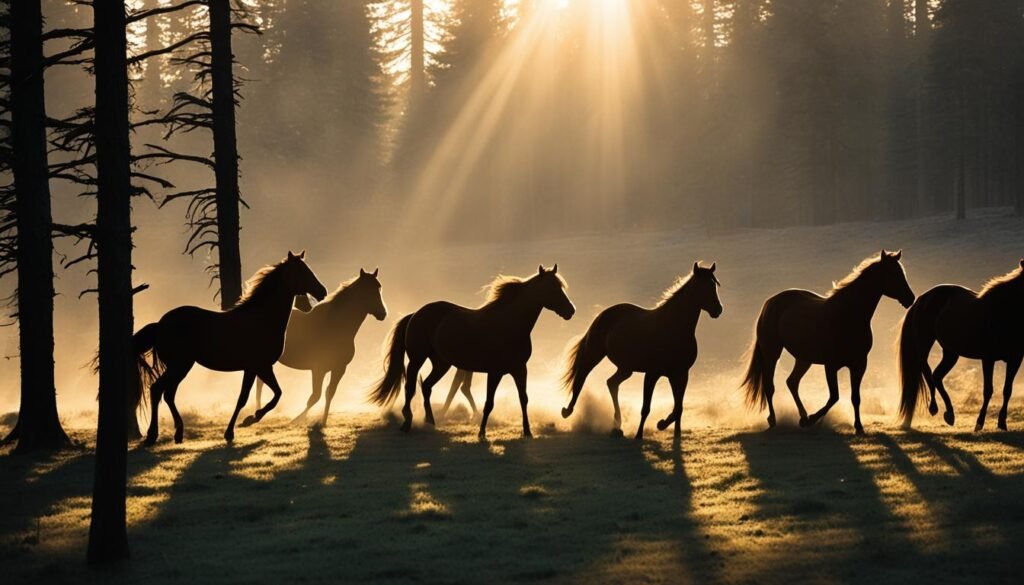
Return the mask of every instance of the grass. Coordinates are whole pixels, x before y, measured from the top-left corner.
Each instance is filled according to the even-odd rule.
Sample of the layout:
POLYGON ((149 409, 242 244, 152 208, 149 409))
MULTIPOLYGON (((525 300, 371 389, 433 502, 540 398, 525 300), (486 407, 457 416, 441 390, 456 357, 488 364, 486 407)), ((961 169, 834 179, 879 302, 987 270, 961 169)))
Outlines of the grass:
MULTIPOLYGON (((474 583, 478 582, 629 583, 784 582, 895 583, 928 579, 933 582, 1008 582, 1017 578, 1024 535, 1024 433, 962 434, 931 426, 924 432, 895 430, 889 422, 869 421, 867 437, 856 437, 842 429, 752 431, 725 428, 686 430, 680 438, 653 430, 645 443, 544 427, 535 440, 521 440, 517 424, 493 428, 491 443, 479 443, 470 424, 403 435, 392 424, 367 415, 334 416, 325 430, 271 421, 241 432, 232 447, 222 443, 220 422, 194 420, 193 437, 181 446, 163 441, 150 450, 131 446, 128 508, 132 559, 115 569, 91 574, 83 563, 93 462, 88 448, 36 459, 0 453, 0 558, 7 582, 253 583, 272 582, 474 583)), ((79 431, 75 437, 87 444, 91 437, 79 431)))

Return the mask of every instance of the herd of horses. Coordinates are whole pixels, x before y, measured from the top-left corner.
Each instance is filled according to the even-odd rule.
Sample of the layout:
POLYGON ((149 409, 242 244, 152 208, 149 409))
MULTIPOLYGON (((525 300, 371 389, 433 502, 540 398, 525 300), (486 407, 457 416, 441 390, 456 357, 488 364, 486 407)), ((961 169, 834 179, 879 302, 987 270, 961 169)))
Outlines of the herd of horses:
MULTIPOLYGON (((979 293, 957 285, 938 285, 917 298, 907 280, 900 252, 881 252, 867 258, 825 295, 792 288, 770 297, 758 316, 743 385, 749 405, 768 410, 768 427, 776 426, 774 403, 776 365, 784 349, 796 359, 787 381, 803 427, 819 422, 839 399, 837 372, 849 369, 856 433, 864 433, 860 413, 860 388, 872 343, 871 319, 883 296, 896 300, 907 310, 899 334, 900 416, 906 426, 927 394, 931 416, 937 414, 936 391, 944 402, 946 424, 954 424, 954 410, 942 381, 961 357, 981 360, 984 369, 983 400, 975 431, 982 430, 993 389, 993 367, 996 360, 1007 363, 998 427, 1005 430, 1012 384, 1024 354, 1024 259, 1015 269, 986 283, 979 293), (815 363, 824 367, 830 397, 821 409, 809 415, 799 396, 800 380, 815 363), (935 342, 941 346, 942 359, 933 371, 927 359, 935 342)), ((149 387, 151 421, 145 441, 151 444, 158 438, 158 409, 162 398, 175 422, 174 442, 183 441, 183 423, 174 402, 178 386, 195 364, 217 371, 243 371, 242 388, 224 437, 232 442, 237 419, 256 380, 272 389, 272 399, 241 422, 242 428, 259 421, 278 404, 282 391, 272 368, 276 362, 312 373, 313 391, 301 418, 320 400, 324 378, 329 375, 322 423, 326 423, 332 397, 354 354, 354 337, 367 315, 383 321, 387 314, 377 270, 361 273, 330 295, 300 254, 289 253, 283 261, 261 268, 247 284, 247 291, 234 307, 221 313, 190 306, 175 308, 134 335, 141 391, 149 387), (319 301, 311 307, 308 295, 319 301)), ((412 402, 420 386, 426 423, 434 425, 431 390, 452 367, 458 369, 443 410, 461 388, 476 411, 470 390, 473 372, 486 373, 486 394, 478 434, 483 440, 500 380, 509 374, 518 388, 524 436, 531 436, 528 412, 527 364, 532 352, 531 333, 544 309, 569 320, 576 310, 566 293, 567 285, 556 265, 525 278, 499 276, 491 285, 487 302, 475 309, 443 301, 433 302, 398 320, 387 343, 382 378, 370 392, 370 401, 389 408, 404 388, 403 432, 413 425, 412 402), (424 378, 419 375, 428 359, 432 367, 424 378)), ((673 410, 656 424, 660 431, 673 424, 679 433, 689 371, 699 355, 695 330, 702 312, 715 319, 723 313, 715 267, 694 263, 691 272, 668 289, 654 308, 619 303, 602 311, 571 349, 563 381, 571 397, 561 416, 571 417, 589 374, 605 357, 617 368, 607 382, 614 409, 614 434, 622 435, 618 389, 634 373, 644 373, 642 409, 636 439, 642 439, 656 382, 667 377, 674 396, 673 410)))

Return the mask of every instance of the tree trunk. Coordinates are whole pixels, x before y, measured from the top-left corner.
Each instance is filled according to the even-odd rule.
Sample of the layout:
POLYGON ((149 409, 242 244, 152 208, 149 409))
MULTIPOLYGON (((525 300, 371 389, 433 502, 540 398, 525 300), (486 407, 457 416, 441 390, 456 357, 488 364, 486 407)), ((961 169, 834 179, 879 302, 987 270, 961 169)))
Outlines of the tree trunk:
POLYGON ((926 110, 927 88, 926 71, 928 67, 928 52, 930 48, 931 24, 929 16, 928 0, 915 0, 915 56, 917 60, 914 103, 915 129, 915 181, 918 215, 923 215, 932 210, 933 197, 929 193, 929 175, 926 110))
POLYGON ((242 295, 241 261, 240 257, 239 176, 235 113, 235 103, 233 68, 233 56, 231 44, 231 11, 230 0, 209 0, 211 50, 212 104, 216 191, 218 256, 221 303, 223 309, 231 308, 242 295))
POLYGON ((96 90, 94 132, 97 180, 97 214, 96 218, 98 302, 99 306, 99 415, 96 444, 95 471, 88 551, 88 562, 93 565, 111 562, 128 557, 125 504, 126 490, 126 428, 125 405, 134 383, 132 272, 131 198, 128 85, 125 3, 120 0, 95 0, 93 4, 95 49, 94 68, 96 90))
POLYGON ((425 35, 425 27, 424 0, 410 0, 410 25, 411 59, 409 77, 410 86, 409 91, 410 104, 414 106, 419 103, 426 89, 425 35))
POLYGON ((44 96, 41 0, 18 0, 10 4, 10 95, 12 162, 15 196, 15 210, 17 234, 17 292, 21 377, 21 399, 18 423, 9 438, 18 438, 17 451, 60 448, 70 443, 57 414, 54 372, 53 307, 52 228, 51 201, 49 189, 44 96))

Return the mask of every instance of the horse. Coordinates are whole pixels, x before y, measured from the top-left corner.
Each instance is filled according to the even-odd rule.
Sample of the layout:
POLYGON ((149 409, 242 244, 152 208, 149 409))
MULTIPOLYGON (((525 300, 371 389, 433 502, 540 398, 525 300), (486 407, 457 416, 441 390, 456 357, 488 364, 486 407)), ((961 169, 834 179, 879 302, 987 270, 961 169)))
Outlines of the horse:
POLYGON ((888 253, 882 249, 879 255, 868 257, 824 296, 806 290, 790 289, 777 294, 765 302, 756 323, 754 338, 749 351, 749 364, 743 381, 748 405, 769 409, 768 423, 770 429, 776 425, 776 418, 773 404, 775 368, 783 350, 787 350, 795 359, 795 365, 786 382, 799 412, 801 427, 810 427, 822 418, 839 399, 837 373, 844 367, 849 369, 851 385, 851 399, 854 409, 856 434, 864 434, 860 413, 860 385, 867 366, 867 357, 873 343, 871 321, 878 304, 883 296, 895 299, 906 309, 916 300, 901 262, 902 252, 888 253), (813 364, 824 365, 830 397, 822 408, 809 417, 799 397, 799 382, 813 364))
POLYGON ((655 386, 660 377, 668 377, 673 392, 675 404, 671 413, 656 425, 662 431, 674 422, 676 435, 680 433, 683 400, 691 367, 699 354, 695 332, 702 310, 716 320, 724 310, 718 295, 719 282, 715 275, 716 266, 704 267, 694 262, 691 274, 679 280, 664 293, 660 302, 650 309, 627 303, 614 305, 601 312, 593 321, 587 331, 571 349, 563 382, 571 397, 569 405, 561 410, 563 418, 571 416, 588 375, 606 357, 618 368, 607 381, 614 409, 614 435, 621 436, 621 414, 618 398, 619 386, 636 372, 644 372, 643 399, 640 422, 634 439, 642 440, 655 386))
POLYGON ((158 410, 161 397, 165 400, 175 423, 174 443, 182 443, 184 427, 174 401, 178 387, 196 362, 212 370, 227 372, 244 371, 240 395, 224 436, 229 443, 234 439, 234 428, 239 412, 246 402, 257 376, 273 389, 273 400, 240 423, 243 428, 261 420, 278 402, 282 393, 272 367, 281 355, 294 296, 308 294, 321 301, 328 292, 304 261, 305 250, 296 255, 289 251, 286 259, 260 269, 246 284, 246 292, 233 307, 223 312, 211 311, 192 306, 178 307, 164 314, 158 322, 146 325, 133 336, 133 345, 138 357, 138 372, 140 388, 150 385, 151 419, 145 442, 152 445, 158 437, 158 410))
POLYGON ((447 397, 440 414, 441 418, 445 418, 455 397, 460 390, 466 398, 472 411, 472 416, 476 417, 478 413, 476 404, 471 392, 472 384, 473 372, 459 369, 453 378, 447 397))
MULTIPOLYGON (((339 383, 355 354, 355 337, 368 314, 382 322, 386 317, 387 310, 382 297, 377 268, 372 273, 361 269, 358 276, 344 283, 315 307, 309 307, 307 297, 299 296, 288 325, 285 344, 279 363, 290 368, 310 371, 312 376, 312 393, 304 410, 294 420, 302 420, 320 398, 325 377, 330 373, 321 424, 326 425, 330 407, 339 383)), ((257 379, 256 402, 259 409, 263 382, 257 379)))
POLYGON ((998 429, 1006 430, 1007 409, 1012 393, 1014 379, 1024 357, 1024 309, 1020 306, 1024 294, 1024 258, 1016 268, 1003 276, 993 278, 977 293, 965 287, 947 284, 938 285, 920 296, 906 314, 901 325, 898 346, 901 386, 900 415, 905 426, 910 426, 916 406, 926 386, 930 391, 929 413, 934 416, 938 411, 935 395, 937 389, 945 404, 944 420, 951 426, 955 420, 954 410, 942 381, 961 357, 981 360, 983 373, 983 400, 975 427, 976 433, 983 429, 993 388, 993 369, 996 361, 1006 362, 1006 369, 1003 390, 1003 402, 998 421, 998 429), (928 356, 935 341, 942 347, 942 358, 933 371, 928 365, 928 356))
POLYGON ((403 382, 405 386, 404 422, 400 429, 408 433, 412 422, 411 402, 416 392, 417 375, 427 358, 432 364, 431 372, 422 383, 426 423, 435 425, 430 399, 433 386, 454 366, 460 370, 487 373, 487 392, 479 432, 480 439, 486 439, 486 428, 498 384, 505 375, 511 375, 517 387, 522 413, 524 437, 532 437, 527 410, 527 364, 532 352, 531 333, 542 311, 547 308, 568 321, 575 314, 575 307, 566 294, 566 281, 557 273, 557 263, 550 271, 540 266, 537 273, 528 279, 500 275, 492 282, 487 302, 479 308, 470 309, 445 301, 433 302, 402 318, 392 331, 384 361, 384 375, 371 392, 369 400, 381 406, 393 404, 403 382), (404 365, 406 353, 409 358, 408 366, 404 365))

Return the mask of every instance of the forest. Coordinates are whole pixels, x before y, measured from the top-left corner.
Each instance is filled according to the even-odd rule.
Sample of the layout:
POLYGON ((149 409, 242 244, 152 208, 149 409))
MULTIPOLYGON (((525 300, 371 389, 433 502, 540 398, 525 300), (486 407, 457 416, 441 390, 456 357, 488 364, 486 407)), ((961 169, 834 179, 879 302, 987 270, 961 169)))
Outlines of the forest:
MULTIPOLYGON (((283 528, 308 519, 310 541, 352 545, 344 560, 387 556, 392 523, 409 534, 394 572, 354 569, 334 575, 369 582, 465 581, 456 553, 424 538, 475 548, 508 541, 527 567, 507 566, 480 549, 468 564, 493 581, 671 580, 663 570, 687 570, 687 581, 782 581, 770 549, 783 542, 813 549, 810 558, 785 567, 804 575, 818 562, 838 561, 840 582, 901 581, 923 566, 939 581, 962 574, 974 553, 1012 550, 1024 541, 1018 494, 1024 493, 1024 439, 1017 429, 990 440, 921 420, 925 434, 895 429, 902 365, 891 356, 914 295, 951 281, 976 288, 1024 262, 1024 0, 0 0, 0 289, 5 311, 0 372, 0 499, 26 498, 25 509, 0 520, 0 558, 17 563, 16 577, 75 580, 83 574, 63 561, 84 554, 92 567, 118 563, 139 540, 143 557, 194 529, 212 543, 230 539, 218 510, 226 498, 257 498, 225 509, 256 540, 268 524, 282 533, 259 542, 297 548, 283 528), (181 385, 185 431, 169 390, 175 436, 141 442, 164 414, 150 386, 168 367, 140 345, 142 328, 181 304, 229 313, 260 297, 254 291, 281 266, 307 281, 285 296, 298 315, 371 278, 380 301, 352 331, 349 373, 331 419, 327 411, 344 370, 330 376, 321 424, 295 426, 280 416, 306 404, 307 373, 246 372, 228 433, 241 413, 238 444, 218 426, 234 404, 238 375, 206 372, 181 385), (478 406, 452 408, 451 429, 426 435, 406 401, 405 436, 392 435, 397 410, 369 408, 366 396, 380 371, 386 336, 423 303, 445 297, 466 305, 499 299, 502 285, 530 283, 541 276, 559 284, 561 308, 539 320, 532 349, 534 429, 526 421, 525 376, 503 382, 492 441, 474 449, 478 406), (853 426, 842 417, 809 432, 811 468, 827 479, 807 485, 797 457, 808 413, 780 406, 781 433, 761 436, 764 416, 741 411, 740 364, 765 297, 791 285, 834 294, 876 258, 898 262, 904 290, 879 304, 870 364, 856 374, 853 426), (593 421, 613 416, 578 384, 579 420, 567 422, 558 387, 569 345, 617 299, 660 307, 704 270, 722 295, 701 326, 688 415, 676 396, 674 441, 656 436, 633 452, 605 436, 638 413, 613 391, 615 428, 593 421), (629 501, 622 516, 604 515, 633 489, 595 493, 593 485, 616 482, 599 453, 608 443, 611 458, 654 486, 654 499, 629 501), (367 488, 358 474, 396 483, 361 510, 350 500, 367 488), (832 486, 832 475, 870 487, 841 505, 828 499, 856 488, 832 486), (1002 490, 992 503, 977 495, 953 504, 951 491, 1002 490), (256 378, 273 392, 271 401, 245 401, 256 378), (566 547, 577 526, 590 531, 578 552, 566 547), (844 556, 813 548, 818 537, 850 552, 844 556), (526 434, 542 437, 531 446, 518 441, 519 404, 526 434), (976 537, 966 551, 945 555, 968 532, 976 537), (279 507, 294 485, 315 488, 279 507), (900 533, 891 552, 879 545, 891 529, 900 533), (474 492, 499 501, 498 511, 483 508, 474 492), (749 568, 725 561, 755 551, 749 568), (329 520, 311 520, 321 506, 334 506, 329 520), (437 574, 424 573, 423 559, 438 559, 437 574), (866 439, 859 409, 864 375, 866 439), (662 506, 680 507, 687 511, 660 517, 662 506), (464 476, 463 463, 490 475, 464 476), (567 472, 550 471, 569 455, 567 472)), ((194 567, 135 565, 117 576, 146 582, 294 578, 294 573, 222 572, 193 545, 194 567)), ((993 367, 987 362, 952 373, 944 412, 988 409, 993 367)), ((808 377, 808 403, 833 395, 835 371, 808 377)), ((974 576, 983 582, 1009 577, 1011 555, 974 576)), ((640 439, 657 379, 645 386, 640 439)), ((337 567, 303 556, 324 577, 337 567)), ((1017 369, 1007 360, 1006 405, 1017 369)), ((321 395, 315 370, 314 393, 300 418, 321 395)))

